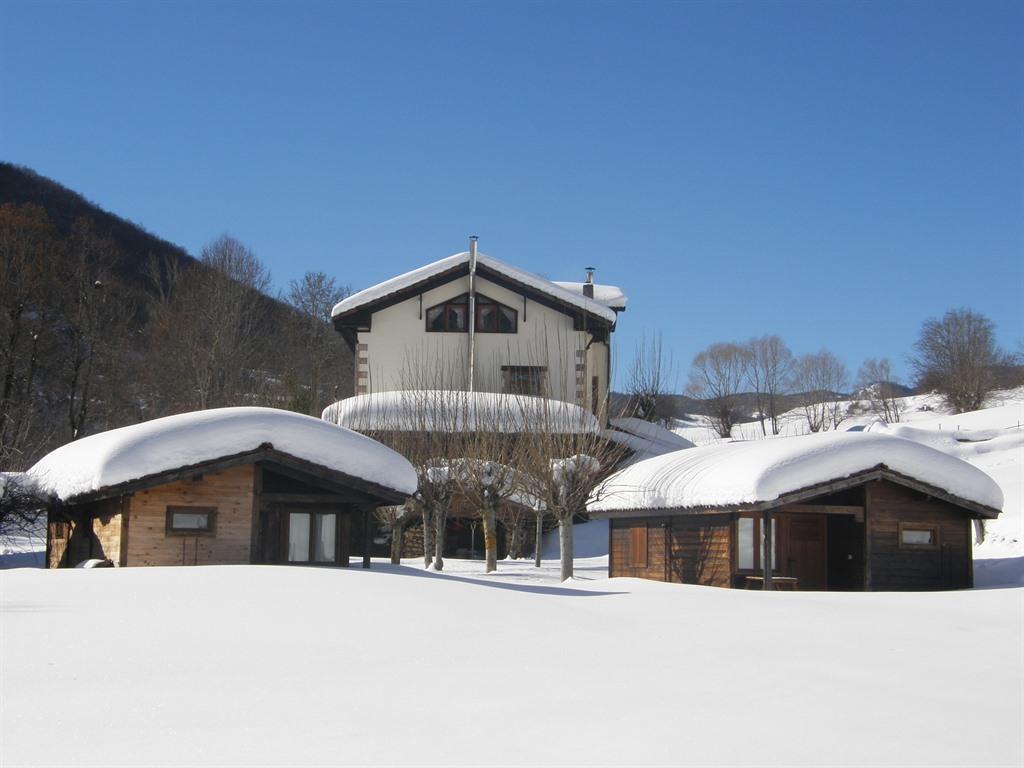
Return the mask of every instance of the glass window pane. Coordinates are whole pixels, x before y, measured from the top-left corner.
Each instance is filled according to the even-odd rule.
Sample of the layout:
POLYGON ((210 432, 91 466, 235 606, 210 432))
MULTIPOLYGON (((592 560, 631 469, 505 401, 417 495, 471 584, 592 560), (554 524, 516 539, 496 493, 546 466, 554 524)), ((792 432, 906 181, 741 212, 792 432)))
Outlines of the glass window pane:
POLYGON ((443 308, 439 307, 428 309, 427 314, 427 329, 434 331, 444 331, 444 319, 443 308))
POLYGON ((503 306, 499 307, 500 312, 499 317, 499 326, 498 330, 501 332, 514 332, 516 317, 515 311, 503 306))
POLYGON ((478 307, 478 320, 481 331, 492 331, 496 330, 496 309, 492 304, 478 307))
POLYGON ((172 528, 176 530, 207 530, 209 527, 209 515, 206 513, 192 513, 174 512, 172 515, 172 528))
POLYGON ((336 514, 316 514, 315 519, 316 530, 314 540, 314 561, 319 562, 335 562, 335 548, 336 514))
POLYGON ((466 306, 447 305, 448 317, 448 325, 447 330, 451 331, 456 330, 462 330, 466 329, 466 306))
POLYGON ((288 545, 288 562, 307 562, 309 558, 310 528, 310 513, 290 513, 289 518, 288 545))
POLYGON ((739 569, 754 569, 754 520, 751 518, 739 518, 737 526, 737 560, 739 569))
POLYGON ((910 545, 932 545, 934 542, 933 535, 933 531, 928 529, 905 529, 902 530, 902 543, 910 545))

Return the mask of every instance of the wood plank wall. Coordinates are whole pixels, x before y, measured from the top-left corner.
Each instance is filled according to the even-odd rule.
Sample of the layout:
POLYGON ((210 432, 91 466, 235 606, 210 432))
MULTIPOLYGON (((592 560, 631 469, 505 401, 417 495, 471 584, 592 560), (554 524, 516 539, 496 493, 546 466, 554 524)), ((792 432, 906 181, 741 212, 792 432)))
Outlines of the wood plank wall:
POLYGON ((674 582, 723 587, 730 587, 732 583, 732 520, 730 514, 677 517, 671 520, 671 557, 670 580, 674 582))
POLYGON ((880 481, 869 485, 867 513, 870 519, 871 590, 917 590, 966 588, 972 586, 972 569, 971 518, 962 510, 945 502, 926 497, 896 484, 880 481), (932 549, 901 547, 899 540, 899 523, 935 525, 939 532, 938 546, 932 549))
POLYGON ((247 464, 204 475, 201 479, 174 482, 136 493, 130 500, 126 565, 135 566, 249 563, 250 559, 251 531, 253 510, 254 465, 247 464), (216 531, 214 535, 167 535, 166 530, 166 511, 168 506, 217 507, 216 531))
POLYGON ((609 576, 614 577, 630 577, 664 581, 668 580, 667 545, 667 518, 626 518, 610 520, 609 576), (646 558, 636 558, 635 546, 637 534, 641 534, 646 537, 646 558))

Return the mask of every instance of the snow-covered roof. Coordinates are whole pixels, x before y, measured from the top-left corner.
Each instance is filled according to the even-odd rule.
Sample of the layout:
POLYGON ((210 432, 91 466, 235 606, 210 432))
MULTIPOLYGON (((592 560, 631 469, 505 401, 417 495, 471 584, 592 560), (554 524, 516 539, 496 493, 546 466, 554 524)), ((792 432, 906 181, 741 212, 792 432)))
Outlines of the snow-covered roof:
MULTIPOLYGON (((620 287, 611 285, 593 284, 593 299, 613 309, 624 310, 627 304, 628 299, 620 287)), ((584 282, 560 281, 553 281, 555 285, 582 296, 584 290, 584 282)))
MULTIPOLYGON (((461 252, 410 271, 358 292, 344 299, 333 307, 332 316, 337 317, 417 284, 469 261, 470 252, 461 252)), ((574 292, 540 276, 515 267, 482 253, 477 253, 477 263, 524 285, 611 322, 615 322, 616 312, 602 302, 584 297, 581 292, 574 292)))
POLYGON ((676 450, 686 449, 695 447, 694 443, 658 424, 632 417, 610 418, 611 427, 643 439, 649 442, 652 448, 657 448, 659 454, 676 450))
POLYGON ((309 416, 270 408, 236 407, 192 412, 166 417, 85 437, 54 450, 27 471, 27 475, 41 491, 64 500, 153 475, 259 449, 268 443, 277 451, 404 494, 412 494, 418 485, 415 470, 405 458, 382 444, 365 436, 309 416))
POLYGON ((589 512, 675 508, 722 508, 772 501, 807 488, 839 480, 885 465, 889 470, 946 492, 959 499, 999 511, 1004 499, 999 486, 984 472, 966 462, 919 443, 887 435, 868 433, 832 433, 722 444, 679 451, 638 462, 610 476, 588 504, 589 512))
POLYGON ((541 429, 562 434, 596 434, 601 431, 600 424, 592 414, 575 404, 532 396, 447 390, 405 390, 359 395, 336 402, 323 410, 323 420, 362 432, 407 431, 434 431, 446 433, 468 431, 516 433, 541 429))

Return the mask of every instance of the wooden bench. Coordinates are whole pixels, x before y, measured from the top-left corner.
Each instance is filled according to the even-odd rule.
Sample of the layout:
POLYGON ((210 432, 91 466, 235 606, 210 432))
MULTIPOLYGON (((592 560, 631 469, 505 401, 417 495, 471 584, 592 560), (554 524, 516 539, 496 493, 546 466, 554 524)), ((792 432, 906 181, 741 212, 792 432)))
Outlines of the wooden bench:
MULTIPOLYGON (((771 581, 774 589, 779 590, 798 591, 798 578, 789 576, 773 576, 771 581)), ((764 580, 763 576, 751 575, 745 576, 745 588, 749 590, 754 589, 763 590, 764 586, 764 580)))

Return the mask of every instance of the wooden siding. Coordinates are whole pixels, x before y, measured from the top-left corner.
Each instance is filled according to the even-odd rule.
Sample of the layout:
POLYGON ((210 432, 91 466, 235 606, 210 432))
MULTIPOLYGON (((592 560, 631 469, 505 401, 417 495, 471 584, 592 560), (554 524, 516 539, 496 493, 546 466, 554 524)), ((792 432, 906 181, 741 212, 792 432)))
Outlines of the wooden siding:
POLYGON ((668 519, 664 518, 624 518, 610 521, 609 576, 614 577, 632 577, 663 581, 668 580, 668 570, 666 546, 668 519), (643 535, 637 536, 634 530, 642 530, 646 536, 646 565, 641 565, 643 558, 636 555, 640 554, 632 550, 634 544, 643 539, 643 535))
POLYGON ((85 505, 73 511, 70 521, 49 520, 47 528, 47 568, 72 567, 88 559, 110 560, 114 565, 123 565, 122 550, 122 502, 120 496, 85 505))
POLYGON ((249 563, 254 494, 254 466, 250 463, 203 475, 198 479, 173 482, 139 492, 131 498, 126 553, 127 565, 136 566, 249 563), (194 535, 166 534, 166 512, 168 506, 216 507, 215 533, 194 535))
POLYGON ((965 511, 945 502, 926 497, 919 493, 895 484, 882 481, 868 485, 868 499, 870 570, 870 590, 918 590, 966 588, 972 586, 971 518, 965 511), (900 547, 899 528, 901 524, 935 525, 939 539, 934 548, 900 547))
POLYGON ((670 580, 678 583, 697 584, 709 586, 730 587, 732 580, 732 520, 730 515, 709 516, 679 516, 671 519, 670 541, 671 549, 670 580))

